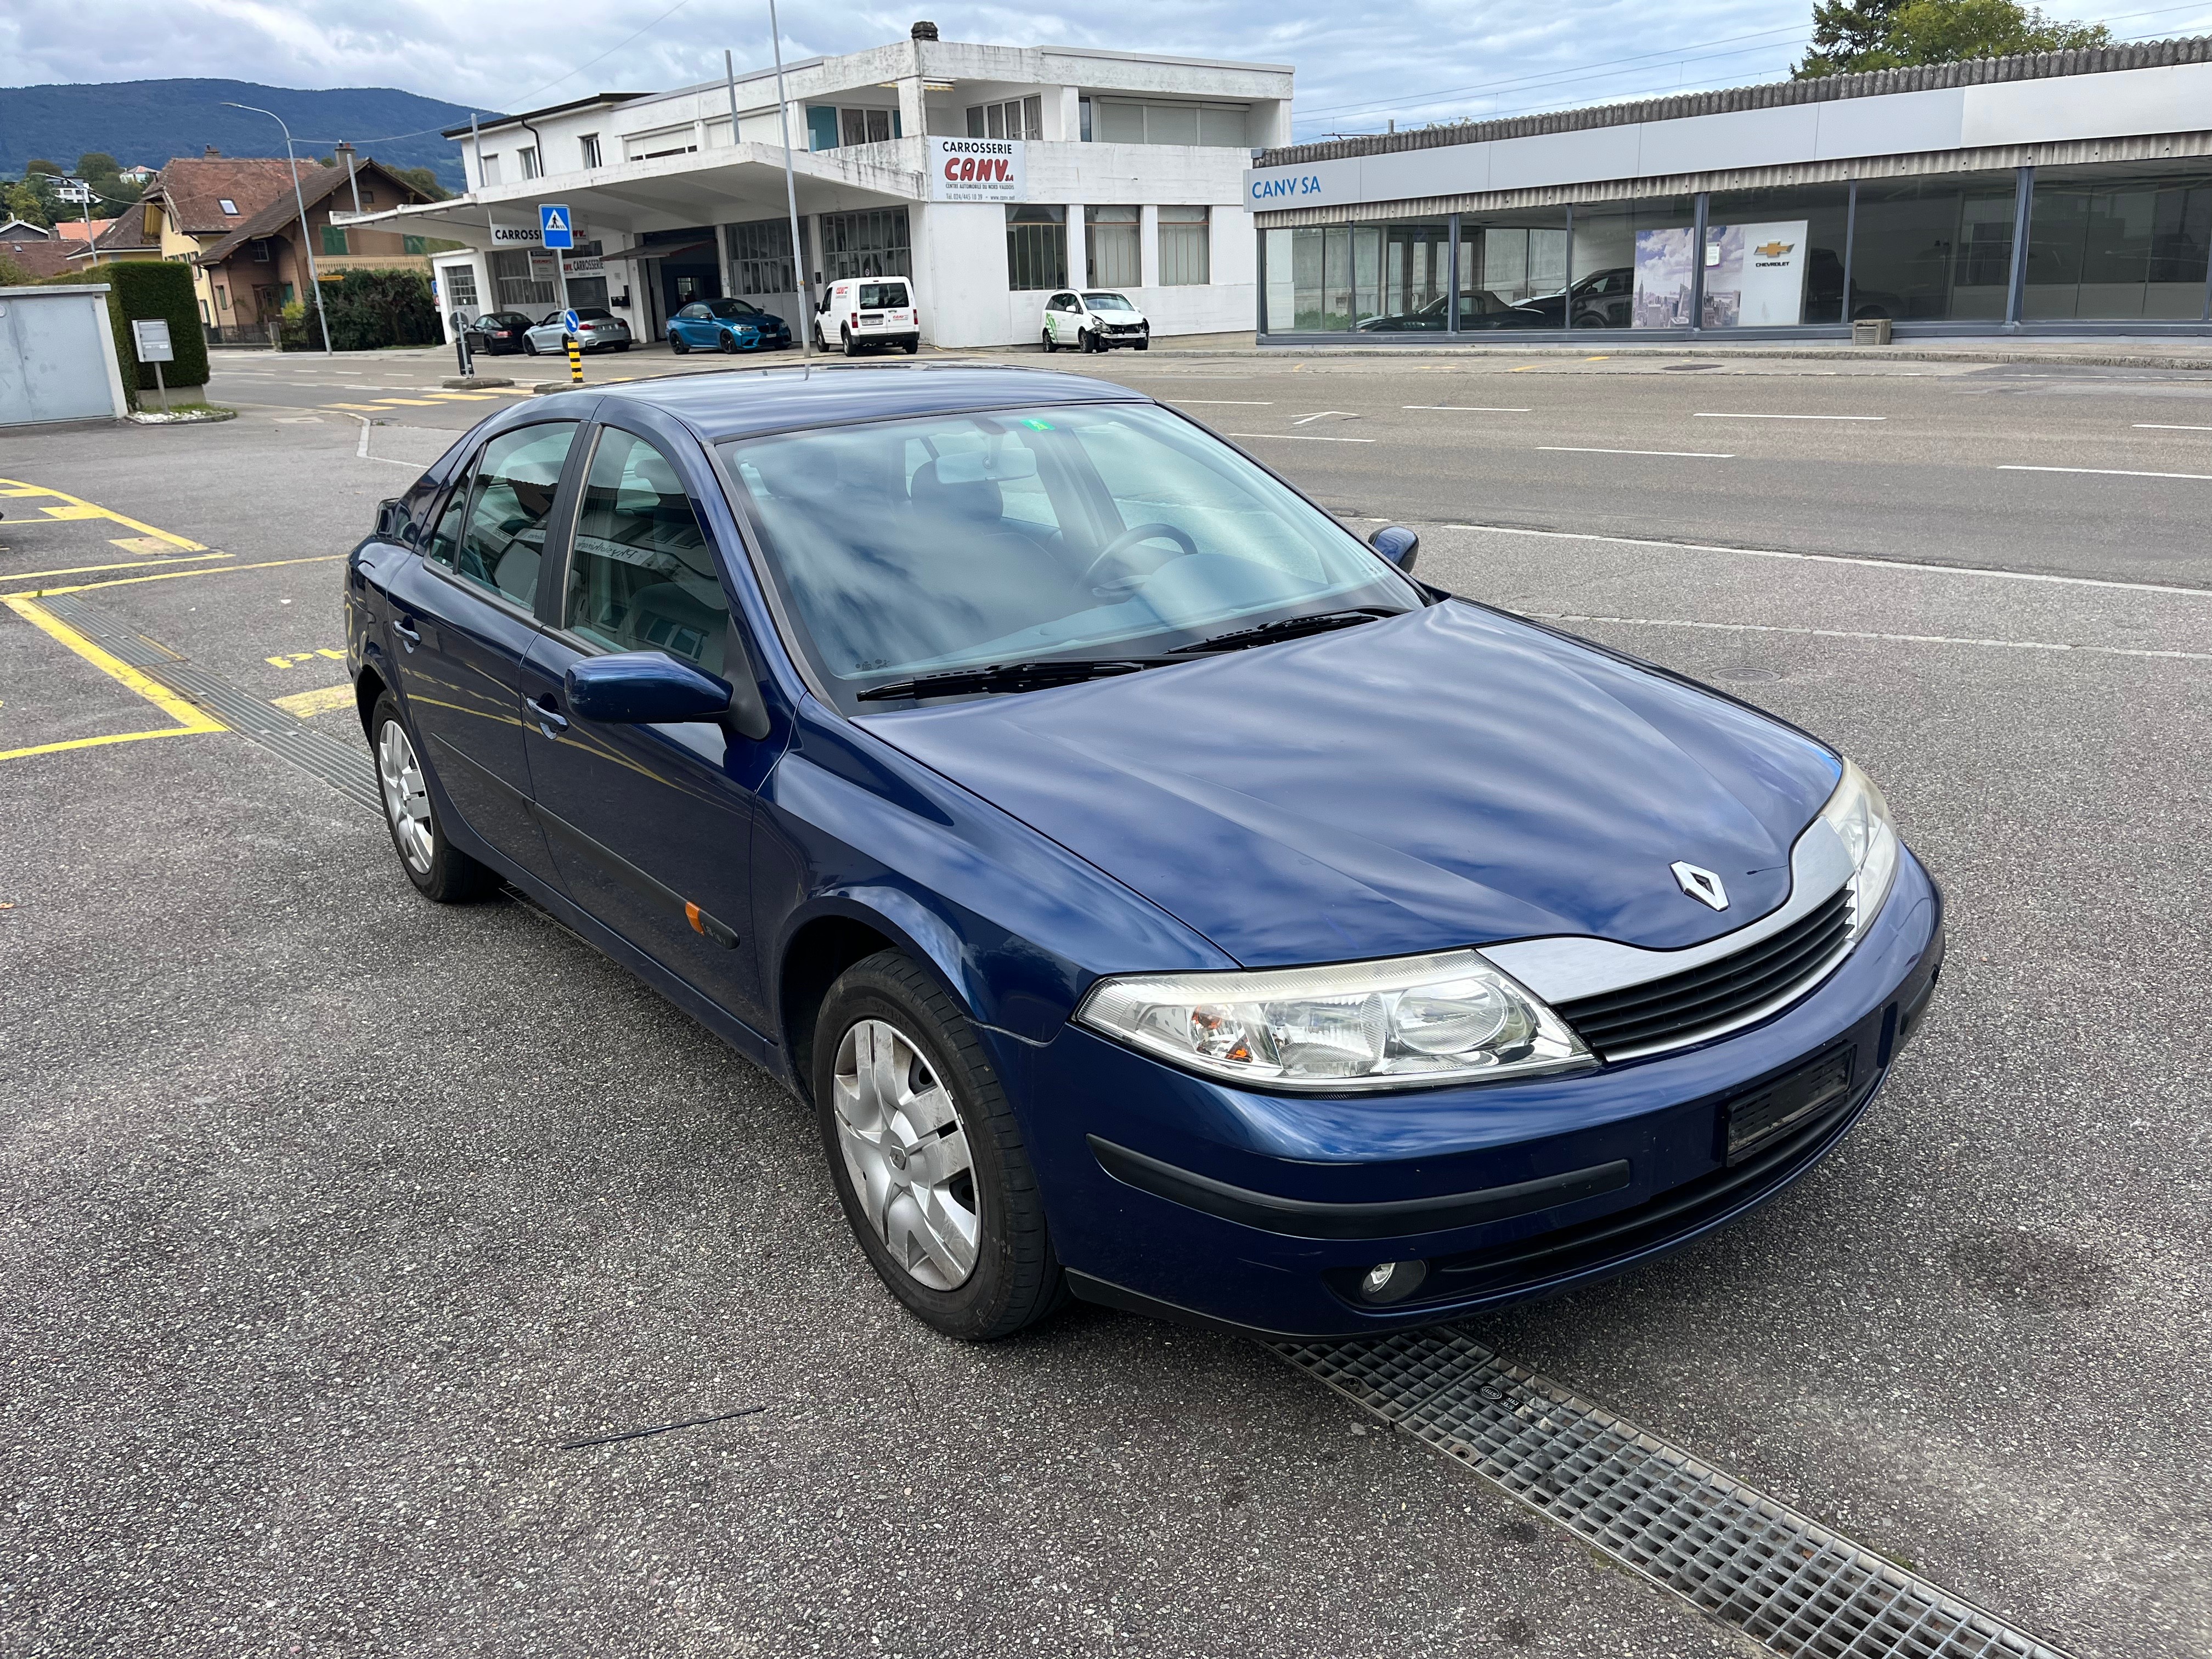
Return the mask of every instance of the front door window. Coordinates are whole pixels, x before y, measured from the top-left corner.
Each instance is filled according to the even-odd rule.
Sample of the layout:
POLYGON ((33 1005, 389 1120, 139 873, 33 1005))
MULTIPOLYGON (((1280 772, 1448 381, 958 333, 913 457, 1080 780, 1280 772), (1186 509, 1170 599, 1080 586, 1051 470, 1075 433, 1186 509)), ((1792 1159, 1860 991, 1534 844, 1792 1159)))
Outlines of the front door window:
POLYGON ((610 427, 602 434, 590 470, 564 593, 562 622, 570 631, 612 651, 658 650, 711 672, 721 672, 729 607, 710 548, 673 466, 657 448, 643 439, 610 427))

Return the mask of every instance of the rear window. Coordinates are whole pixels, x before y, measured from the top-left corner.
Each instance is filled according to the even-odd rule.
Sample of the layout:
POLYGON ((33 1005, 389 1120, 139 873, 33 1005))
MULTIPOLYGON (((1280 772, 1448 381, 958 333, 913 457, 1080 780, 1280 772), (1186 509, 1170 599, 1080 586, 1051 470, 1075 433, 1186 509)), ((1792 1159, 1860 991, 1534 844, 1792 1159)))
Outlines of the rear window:
POLYGON ((904 283, 870 283, 861 284, 857 305, 865 309, 893 308, 903 307, 910 302, 904 283))

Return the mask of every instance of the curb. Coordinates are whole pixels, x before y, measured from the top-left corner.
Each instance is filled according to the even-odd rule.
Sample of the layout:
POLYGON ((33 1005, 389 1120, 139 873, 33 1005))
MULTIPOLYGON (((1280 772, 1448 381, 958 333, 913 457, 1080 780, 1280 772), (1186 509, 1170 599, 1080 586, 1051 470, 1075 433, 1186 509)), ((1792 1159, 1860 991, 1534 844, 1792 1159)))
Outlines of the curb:
MULTIPOLYGON (((1673 348, 1656 344, 1632 346, 1600 354, 1619 363, 1642 357, 1800 361, 1905 362, 2064 365, 2212 372, 2212 356, 2169 356, 2124 353, 2066 354, 2020 350, 1939 350, 1895 346, 1808 348, 1802 349, 1693 346, 1673 348)), ((1595 354, 1573 347, 1352 347, 1267 345, 1255 348, 1255 355, 1376 358, 1416 356, 1431 359, 1474 357, 1549 357, 1583 361, 1595 354)))
POLYGON ((177 426, 219 422, 237 418, 238 412, 235 409, 216 407, 204 410, 165 413, 157 410, 133 411, 123 418, 130 423, 145 426, 177 426))
POLYGON ((513 379, 487 376, 447 376, 440 381, 441 388, 452 390, 468 390, 480 388, 500 388, 514 386, 516 383, 513 379))

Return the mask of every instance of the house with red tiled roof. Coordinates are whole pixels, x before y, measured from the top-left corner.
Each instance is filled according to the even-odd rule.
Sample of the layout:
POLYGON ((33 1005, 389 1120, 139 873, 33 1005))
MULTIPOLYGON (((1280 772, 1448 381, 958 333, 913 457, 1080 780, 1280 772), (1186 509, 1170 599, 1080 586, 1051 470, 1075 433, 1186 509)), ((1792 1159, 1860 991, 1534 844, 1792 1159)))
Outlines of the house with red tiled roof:
POLYGON ((210 342, 264 338, 284 304, 307 292, 308 264, 301 243, 307 239, 316 276, 326 282, 354 269, 410 269, 428 273, 430 246, 421 237, 380 227, 356 228, 334 221, 357 213, 374 213, 430 200, 419 187, 370 158, 356 161, 342 145, 337 165, 302 173, 307 227, 303 236, 300 207, 289 188, 194 256, 200 285, 205 289, 210 342))
POLYGON ((78 268, 78 257, 84 253, 88 245, 81 240, 52 236, 11 238, 0 227, 0 260, 14 265, 34 280, 54 276, 78 268))

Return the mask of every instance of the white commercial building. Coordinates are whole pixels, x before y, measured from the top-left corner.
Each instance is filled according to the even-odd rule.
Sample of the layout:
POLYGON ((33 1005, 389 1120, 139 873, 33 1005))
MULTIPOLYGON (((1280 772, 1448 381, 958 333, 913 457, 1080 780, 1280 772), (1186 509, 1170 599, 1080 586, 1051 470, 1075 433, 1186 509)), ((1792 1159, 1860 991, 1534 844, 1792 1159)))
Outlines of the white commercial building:
POLYGON ((773 70, 660 94, 606 94, 459 130, 470 190, 447 202, 362 216, 468 246, 433 258, 446 325, 495 309, 543 316, 556 303, 556 268, 538 236, 540 204, 566 205, 580 242, 567 267, 571 304, 606 304, 642 338, 663 337, 670 313, 697 298, 744 297, 801 328, 805 311, 791 256, 783 149, 787 115, 808 295, 842 277, 903 274, 914 279, 924 341, 941 346, 1000 345, 1039 338, 1043 301, 1058 288, 1113 288, 1128 294, 1161 336, 1250 330, 1256 307, 1255 242, 1243 179, 1254 150, 1289 141, 1293 73, 1288 66, 939 41, 933 25, 917 24, 910 40, 861 52, 787 64, 781 111, 773 70))

